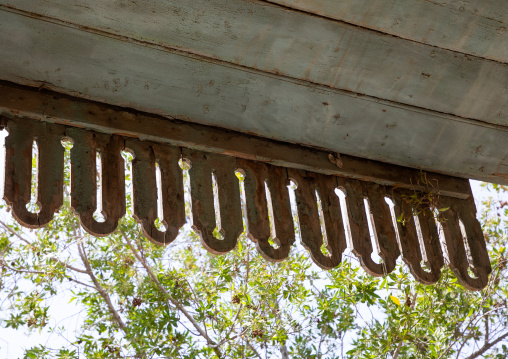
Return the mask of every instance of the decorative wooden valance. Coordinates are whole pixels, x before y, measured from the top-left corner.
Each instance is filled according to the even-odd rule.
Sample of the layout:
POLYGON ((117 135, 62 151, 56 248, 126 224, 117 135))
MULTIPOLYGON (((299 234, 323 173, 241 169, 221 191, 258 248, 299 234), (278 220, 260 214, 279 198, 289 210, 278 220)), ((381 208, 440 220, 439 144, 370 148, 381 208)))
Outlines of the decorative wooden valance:
POLYGON ((223 254, 235 248, 239 235, 243 232, 242 201, 236 170, 244 174, 245 214, 248 237, 255 242, 259 253, 268 261, 281 261, 287 257, 296 239, 288 187, 291 180, 296 184, 295 196, 301 240, 316 264, 329 270, 340 264, 343 252, 348 246, 345 233, 349 230, 352 250, 368 274, 381 277, 392 271, 400 254, 419 282, 430 284, 437 282, 445 261, 442 249, 446 249, 449 265, 463 285, 474 291, 486 287, 491 268, 481 227, 476 218, 476 210, 468 181, 435 174, 427 174, 428 180, 439 182, 439 190, 432 194, 417 178, 422 174, 418 171, 276 142, 221 130, 164 119, 45 93, 29 93, 21 89, 13 89, 8 96, 0 98, 0 117, 9 134, 6 139, 6 175, 4 197, 17 221, 26 227, 39 228, 49 223, 63 203, 64 149, 60 141, 65 138, 72 140, 71 161, 71 205, 85 230, 98 237, 112 234, 126 210, 124 161, 120 151, 129 150, 134 156, 132 167, 134 215, 148 239, 157 244, 171 244, 185 222, 184 184, 179 160, 184 159, 190 163, 189 175, 193 226, 206 249, 215 254, 223 254), (34 139, 38 147, 37 199, 40 211, 36 214, 26 210, 31 197, 32 149, 34 139), (93 215, 97 208, 97 151, 101 155, 103 223, 95 220, 93 215), (164 232, 155 225, 158 214, 156 166, 160 168, 164 232), (383 263, 372 261, 373 248, 368 215, 383 263), (439 208, 417 198, 439 194, 439 208), (269 208, 273 209, 272 218, 276 236, 273 246, 269 241, 271 236, 269 208), (345 192, 346 205, 342 207, 336 188, 345 192), (394 202, 395 222, 385 196, 394 202), (440 243, 439 226, 444 234, 444 247, 440 243), (222 238, 214 236, 214 228, 219 228, 222 238), (328 256, 320 249, 325 242, 328 256))

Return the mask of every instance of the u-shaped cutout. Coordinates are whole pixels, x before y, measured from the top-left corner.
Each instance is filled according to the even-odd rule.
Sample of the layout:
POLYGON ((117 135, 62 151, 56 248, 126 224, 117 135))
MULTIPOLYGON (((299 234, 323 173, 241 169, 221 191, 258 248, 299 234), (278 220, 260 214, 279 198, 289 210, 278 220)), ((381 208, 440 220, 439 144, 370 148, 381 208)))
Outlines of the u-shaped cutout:
POLYGON ((71 206, 75 213, 79 215, 81 223, 87 232, 99 237, 111 234, 116 228, 120 219, 125 213, 125 182, 124 161, 121 155, 124 145, 123 139, 117 135, 97 134, 75 128, 68 128, 67 133, 74 143, 71 153, 71 206), (106 219, 103 223, 96 221, 93 216, 97 206, 96 181, 96 159, 97 149, 100 149, 103 155, 101 163, 102 181, 102 206, 106 219))
POLYGON ((353 253, 359 258, 362 268, 371 275, 379 277, 385 275, 384 263, 375 263, 372 259, 373 248, 370 236, 366 214, 364 199, 368 195, 364 182, 357 180, 345 179, 338 179, 340 187, 344 187, 346 194, 346 202, 348 213, 349 223, 351 231, 352 247, 353 253))
POLYGON ((66 132, 64 126, 22 119, 8 120, 9 135, 5 139, 6 155, 6 170, 5 177, 4 198, 12 207, 12 214, 18 222, 29 228, 39 228, 50 222, 63 203, 63 183, 64 149, 60 142, 66 132), (30 202, 31 193, 32 147, 35 138, 37 139, 38 149, 39 172, 37 178, 37 200, 40 210, 37 214, 27 211, 26 204, 30 202))
MULTIPOLYGON (((417 209, 418 221, 420 225, 423 243, 427 256, 430 271, 424 270, 421 264, 423 259, 423 255, 420 246, 416 224, 414 218, 413 208, 409 202, 403 198, 404 192, 398 191, 394 191, 393 198, 395 205, 395 217, 402 219, 397 222, 403 260, 408 265, 413 276, 420 282, 426 284, 434 284, 439 280, 444 262, 443 255, 440 246, 439 236, 437 226, 431 209, 427 207, 417 209)), ((408 191, 407 196, 412 195, 408 191)))
POLYGON ((168 245, 177 237, 179 230, 185 223, 185 207, 182 171, 178 164, 181 154, 180 148, 167 145, 162 146, 151 142, 143 142, 136 139, 128 139, 125 146, 133 151, 135 157, 132 164, 133 180, 133 189, 134 217, 141 225, 143 232, 148 239, 156 244, 168 245), (160 231, 154 223, 158 216, 158 197, 156 173, 156 162, 158 158, 161 175, 161 185, 163 216, 166 231, 160 231))
POLYGON ((240 159, 237 159, 237 166, 245 172, 244 186, 247 211, 246 215, 247 219, 248 237, 254 242, 259 253, 267 260, 274 262, 278 262, 287 258, 295 239, 295 235, 288 189, 287 188, 287 172, 285 168, 277 167, 262 163, 240 159), (276 237, 272 239, 277 243, 278 248, 274 248, 269 242, 271 235, 267 196, 265 185, 265 181, 272 198, 273 212, 273 216, 272 221, 275 228, 276 237))
POLYGON ((337 182, 336 177, 323 175, 295 169, 288 169, 288 176, 298 184, 295 192, 302 242, 303 246, 308 250, 314 262, 323 269, 331 269, 337 267, 341 262, 343 253, 347 246, 346 242, 344 224, 342 220, 342 215, 339 197, 334 193, 337 186, 337 182), (324 235, 321 228, 317 202, 316 191, 320 197, 324 223, 328 243, 326 247, 330 254, 330 257, 322 253, 321 248, 324 242, 324 235))
POLYGON ((237 167, 235 158, 197 151, 189 150, 184 150, 183 156, 191 161, 191 167, 189 171, 191 194, 193 227, 200 237, 202 245, 210 252, 214 254, 224 254, 235 248, 239 236, 243 230, 243 225, 239 186, 235 171, 237 167), (216 179, 219 207, 222 215, 218 222, 216 219, 212 174, 216 179), (216 239, 213 232, 217 225, 224 239, 216 239))
POLYGON ((362 185, 367 188, 366 189, 370 212, 373 223, 373 230, 375 233, 375 239, 379 247, 379 256, 383 259, 384 273, 387 274, 391 273, 395 268, 397 259, 400 255, 400 251, 389 205, 388 204, 385 199, 386 193, 386 187, 372 183, 366 183, 362 185))
POLYGON ((460 283, 470 290, 482 290, 488 283, 488 277, 492 270, 481 226, 476 217, 476 209, 473 199, 464 200, 446 197, 442 201, 444 207, 449 207, 448 209, 440 213, 441 222, 443 230, 450 263, 449 265, 457 277, 460 283), (464 226, 465 233, 463 235, 460 227, 459 218, 464 226), (468 272, 469 265, 476 277, 472 277, 468 272), (464 235, 467 242, 469 248, 465 248, 464 235), (468 262, 468 250, 472 263, 468 262))

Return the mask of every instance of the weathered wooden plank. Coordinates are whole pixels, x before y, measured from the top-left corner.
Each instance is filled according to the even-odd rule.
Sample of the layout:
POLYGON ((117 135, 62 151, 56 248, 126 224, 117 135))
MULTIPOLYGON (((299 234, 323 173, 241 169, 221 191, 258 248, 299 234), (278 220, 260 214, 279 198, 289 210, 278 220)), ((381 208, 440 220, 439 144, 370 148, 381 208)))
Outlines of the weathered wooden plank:
POLYGON ((480 224, 475 216, 476 208, 472 199, 468 200, 456 200, 448 198, 441 202, 450 208, 440 214, 441 222, 445 238, 449 261, 449 266, 454 272, 461 284, 471 290, 479 290, 484 288, 488 282, 488 277, 492 270, 485 242, 477 239, 483 237, 483 235, 480 224), (460 227, 459 218, 462 223, 464 228, 464 234, 460 227), (467 270, 470 269, 471 273, 467 270))
MULTIPOLYGON (((393 199, 395 203, 395 215, 398 219, 397 224, 403 260, 408 266, 414 277, 419 281, 425 284, 431 284, 435 283, 439 280, 441 273, 441 269, 444 263, 443 255, 439 245, 439 240, 437 227, 434 221, 434 217, 431 211, 427 208, 413 208, 409 200, 411 193, 397 191, 394 194, 393 199), (418 215, 422 238, 430 269, 428 272, 422 267, 422 263, 424 256, 419 242, 417 225, 413 215, 418 215)), ((462 242, 454 245, 459 245, 464 246, 462 242)))
POLYGON ((346 248, 345 228, 343 223, 339 198, 334 191, 338 186, 335 178, 298 170, 288 170, 288 175, 296 184, 295 194, 299 225, 302 245, 308 250, 313 261, 322 268, 327 269, 331 269, 337 267, 341 262, 342 258, 342 254, 346 248), (321 206, 323 226, 321 226, 318 204, 318 197, 321 203, 321 206), (325 255, 322 251, 322 247, 324 243, 329 254, 325 255))
MULTIPOLYGON (((134 41, 166 51, 180 50, 194 54, 260 70, 386 100, 496 124, 508 125, 508 64, 491 61, 375 32, 352 25, 313 16, 253 0, 197 0, 188 4, 176 0, 152 2, 150 6, 135 2, 106 2, 98 0, 53 1, 2 0, 3 9, 20 9, 24 15, 50 17, 52 21, 84 30, 114 37, 120 41, 134 41)), ((122 85, 105 79, 97 84, 105 85, 122 93, 122 85)), ((143 62, 132 63, 126 55, 117 66, 127 63, 133 70, 143 66, 143 62)), ((88 75, 76 67, 75 82, 88 75)), ((506 41, 501 41, 498 47, 506 49, 506 41)), ((208 90, 220 91, 217 83, 208 90)), ((75 40, 65 46, 80 46, 75 40)), ((93 86, 85 92, 95 93, 93 86)), ((158 73, 153 73, 154 80, 159 78, 158 73)), ((40 28, 34 22, 33 29, 40 28)), ((34 62, 28 67, 37 66, 34 62)))
POLYGON ((365 182, 353 180, 339 180, 337 184, 345 190, 346 200, 349 222, 351 233, 352 248, 353 253, 357 256, 363 269, 373 276, 382 276, 388 274, 384 263, 377 263, 373 261, 372 256, 374 249, 371 241, 364 201, 368 194, 365 182))
POLYGON ((66 132, 73 139, 73 148, 71 152, 71 206, 76 214, 78 214, 83 227, 88 232, 98 237, 109 235, 116 229, 118 222, 126 212, 124 162, 120 152, 124 147, 123 139, 118 135, 95 134, 81 129, 71 128, 66 132), (97 151, 100 151, 101 161, 102 210, 105 220, 101 222, 93 218, 98 204, 96 179, 97 173, 97 164, 96 159, 97 151))
POLYGON ((508 179, 508 148, 499 144, 506 143, 508 132, 503 128, 359 96, 315 85, 311 87, 297 80, 282 79, 276 76, 195 59, 74 29, 0 11, 0 42, 2 46, 0 65, 2 76, 11 81, 50 88, 82 97, 186 120, 204 123, 292 143, 298 143, 365 158, 460 176, 504 181, 508 179), (33 31, 31 26, 38 28, 40 32, 33 31))
POLYGON ((239 187, 239 182, 235 174, 236 162, 234 158, 185 149, 182 156, 190 161, 191 167, 189 171, 191 192, 192 222, 193 228, 200 237, 202 245, 210 252, 216 254, 223 254, 228 252, 236 246, 238 238, 243 230, 243 226, 239 187), (217 196, 218 208, 214 208, 214 191, 217 196), (212 176, 216 179, 216 187, 214 190, 212 176))
POLYGON ((12 206, 12 214, 17 221, 29 228, 39 228, 49 223, 63 203, 63 164, 64 150, 59 141, 63 133, 59 126, 20 119, 10 124, 9 129, 13 134, 6 139, 6 161, 4 198, 8 204, 12 206), (28 211, 27 206, 31 199, 32 153, 32 145, 35 140, 38 146, 38 155, 36 186, 36 200, 39 207, 39 213, 28 211))
POLYGON ((246 205, 247 235, 256 245, 258 252, 266 259, 273 262, 278 262, 287 258, 295 239, 294 227, 287 184, 287 169, 249 160, 237 159, 237 166, 245 174, 244 185, 246 205), (277 247, 271 245, 269 240, 272 235, 271 231, 267 195, 270 196, 273 210, 272 219, 274 229, 273 240, 277 247), (264 185, 268 188, 268 194, 264 185))
POLYGON ((429 268, 430 273, 439 273, 444 264, 443 252, 441 248, 438 229, 435 216, 430 208, 424 208, 419 211, 418 218, 426 254, 426 263, 429 268))
POLYGON ((383 260, 383 264, 385 273, 390 273, 395 269, 396 261, 400 254, 400 250, 398 244, 395 230, 393 226, 391 212, 388 203, 384 200, 387 195, 385 187, 374 184, 370 184, 366 186, 367 197, 373 229, 379 249, 379 255, 383 260))
POLYGON ((264 0, 274 3, 345 22, 434 46, 483 57, 504 63, 508 63, 508 6, 504 0, 436 1, 406 0, 407 1, 387 0, 376 1, 364 0, 335 1, 331 0, 264 0))
POLYGON ((157 244, 169 244, 177 237, 179 230, 185 223, 185 210, 184 193, 182 173, 178 163, 181 154, 179 148, 166 146, 162 149, 160 144, 134 139, 128 139, 125 145, 127 149, 133 152, 134 158, 132 165, 134 214, 135 219, 141 224, 144 233, 148 239, 157 244), (156 173, 156 163, 159 164, 161 176, 161 199, 163 216, 161 220, 167 230, 161 231, 156 227, 155 221, 158 217, 158 199, 156 173))
MULTIPOLYGON (((115 133, 160 143, 164 143, 251 160, 261 161, 288 168, 295 168, 320 173, 361 179, 385 185, 426 191, 426 185, 420 185, 422 173, 418 170, 359 158, 347 155, 340 155, 340 163, 330 152, 277 141, 203 125, 172 120, 162 117, 65 96, 54 92, 0 82, 0 114, 10 118, 27 118, 47 122, 56 122, 77 127, 82 127, 99 132, 113 134, 115 133)), ((432 173, 425 173, 427 180, 436 183, 441 194, 465 199, 470 197, 469 182, 463 179, 432 173)))

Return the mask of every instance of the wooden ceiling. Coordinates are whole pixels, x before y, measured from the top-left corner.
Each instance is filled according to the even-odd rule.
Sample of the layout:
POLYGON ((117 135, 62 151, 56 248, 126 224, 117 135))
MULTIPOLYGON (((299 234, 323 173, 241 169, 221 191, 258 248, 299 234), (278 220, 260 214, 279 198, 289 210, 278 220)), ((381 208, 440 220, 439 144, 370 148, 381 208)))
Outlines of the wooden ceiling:
POLYGON ((456 176, 508 184, 508 6, 505 0, 455 2, 412 0, 403 1, 387 0, 373 1, 293 0, 256 1, 250 0, 134 1, 68 0, 0 0, 0 80, 49 89, 69 95, 191 122, 220 127, 254 135, 369 159, 456 176))

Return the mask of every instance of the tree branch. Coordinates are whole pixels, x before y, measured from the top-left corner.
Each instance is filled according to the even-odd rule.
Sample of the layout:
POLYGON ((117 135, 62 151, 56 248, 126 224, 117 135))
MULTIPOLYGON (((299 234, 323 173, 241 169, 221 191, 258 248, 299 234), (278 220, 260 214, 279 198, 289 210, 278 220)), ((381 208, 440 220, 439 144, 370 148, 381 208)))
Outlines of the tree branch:
POLYGON ((506 332, 506 333, 499 337, 495 340, 489 343, 486 342, 482 348, 472 354, 468 357, 465 359, 472 359, 476 358, 480 356, 487 351, 500 342, 504 339, 508 337, 508 332, 506 332))
POLYGON ((69 277, 69 281, 70 280, 84 286, 88 287, 92 289, 96 289, 96 287, 90 285, 69 277))
POLYGON ((249 347, 255 354, 258 358, 262 359, 262 357, 253 345, 251 345, 251 344, 247 339, 246 342, 249 347))
MULTIPOLYGON (((401 340, 398 344, 397 348, 392 358, 393 359, 397 359, 400 353, 404 340, 401 340)), ((411 311, 414 307, 416 302, 417 297, 417 293, 415 290, 415 293, 413 297, 413 300, 411 304, 410 309, 411 311)))
MULTIPOLYGON (((477 315, 471 319, 471 320, 464 330, 464 334, 465 332, 471 325, 475 324, 480 321, 483 317, 488 317, 490 313, 494 312, 501 309, 506 309, 506 307, 505 306, 501 306, 490 310, 486 312, 479 316, 477 315)), ((466 340, 462 343, 457 353, 457 358, 459 358, 459 356, 462 350, 465 346, 467 342, 467 341, 471 338, 466 336, 466 340)), ((437 359, 440 359, 457 341, 456 339, 455 341, 451 343, 443 354, 437 359)), ((485 343, 489 342, 486 338, 485 343)), ((481 302, 484 303, 486 298, 481 302)), ((487 329, 488 331, 488 326, 487 329)))
POLYGON ((125 334, 127 327, 114 307, 110 298, 108 294, 105 290, 100 284, 94 275, 87 257, 85 249, 82 243, 77 243, 79 254, 86 268, 86 272, 90 277, 94 284, 95 288, 104 299, 110 311, 119 327, 120 327, 125 334))
POLYGON ((85 270, 79 268, 73 267, 73 266, 62 261, 57 258, 53 257, 51 260, 60 264, 71 270, 85 274, 87 274, 89 273, 85 270))
POLYGON ((134 247, 129 239, 123 231, 121 231, 123 237, 126 241, 131 250, 136 258, 142 264, 150 278, 154 282, 158 288, 167 298, 191 323, 199 333, 207 342, 207 343, 214 351, 219 358, 222 358, 222 355, 220 351, 216 346, 217 345, 207 334, 199 325, 190 313, 175 299, 166 290, 161 284, 149 266, 146 261, 138 252, 134 247))
MULTIPOLYGON (((284 345, 286 344, 282 344, 279 349, 281 354, 281 359, 289 359, 289 357, 286 346, 284 345)), ((320 357, 318 354, 318 358, 320 357)))
POLYGON ((488 313, 485 317, 485 343, 488 343, 489 339, 489 317, 488 313))
POLYGON ((7 268, 12 271, 20 273, 35 274, 47 274, 44 272, 32 270, 30 270, 16 269, 11 267, 7 265, 5 261, 1 260, 0 261, 0 265, 7 268))
POLYGON ((217 348, 224 344, 225 343, 229 341, 237 338, 240 337, 247 332, 247 329, 245 329, 245 330, 238 334, 233 336, 234 337, 228 338, 226 337, 216 344, 210 347, 214 348, 217 348))
POLYGON ((5 223, 4 222, 0 220, 0 224, 12 234, 14 235, 24 242, 28 245, 31 246, 32 244, 28 240, 24 238, 11 228, 5 223))

